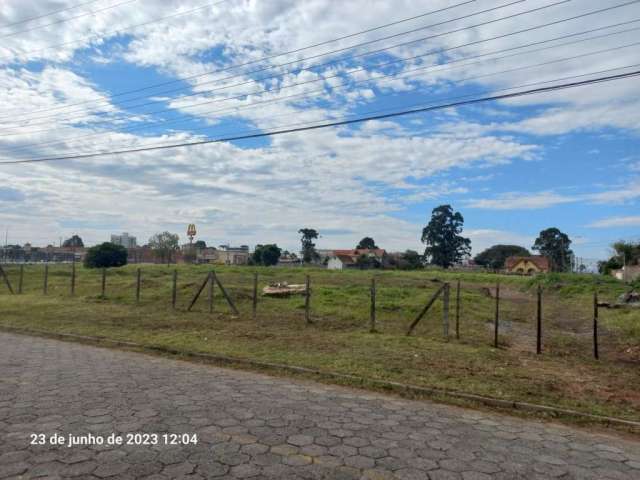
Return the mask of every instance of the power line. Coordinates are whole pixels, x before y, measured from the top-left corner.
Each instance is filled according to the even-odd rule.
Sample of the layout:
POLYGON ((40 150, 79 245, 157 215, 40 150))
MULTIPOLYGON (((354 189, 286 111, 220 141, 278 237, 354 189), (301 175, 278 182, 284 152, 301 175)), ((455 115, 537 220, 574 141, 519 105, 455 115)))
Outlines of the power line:
MULTIPOLYGON (((521 16, 565 3, 572 0, 561 0, 554 3, 480 23, 400 43, 392 46, 354 55, 341 59, 337 59, 303 68, 286 71, 264 79, 275 78, 288 74, 337 64, 345 60, 350 60, 383 52, 396 48, 419 42, 452 34, 521 16)), ((221 79, 204 82, 199 85, 222 81, 298 63, 304 60, 308 60, 328 55, 399 36, 440 25, 514 5, 525 0, 518 0, 513 2, 434 24, 395 34, 343 48, 311 56, 304 59, 292 61, 277 65, 264 67, 254 71, 229 76, 221 79)), ((603 9, 534 27, 522 30, 517 33, 522 33, 592 14, 600 13, 603 9)), ((157 95, 175 92, 189 87, 180 87, 180 88, 154 93, 157 95)), ((8 133, 0 136, 37 133, 38 131, 21 133, 8 133)), ((154 112, 148 112, 143 114, 151 114, 174 110, 172 109, 164 109, 154 112)), ((79 117, 69 117, 66 121, 86 118, 86 114, 79 117)), ((51 123, 49 122, 36 122, 29 126, 51 123)), ((52 114, 44 117, 35 117, 31 119, 52 118, 52 114)), ((208 92, 203 91, 185 95, 190 96, 208 92)), ((214 91, 225 88, 231 88, 228 86, 208 91, 214 91)), ((253 79, 242 83, 252 83, 253 79)), ((640 1, 640 0, 633 0, 632 4, 640 1)), ((124 102, 133 100, 133 98, 122 101, 124 102)), ((493 39, 501 38, 504 36, 498 36, 493 39)), ((505 36, 516 34, 512 33, 505 36)))
POLYGON ((48 46, 40 49, 23 52, 15 52, 18 54, 24 56, 42 52, 48 50, 78 43, 88 40, 102 39, 108 36, 123 34, 130 30, 156 23, 167 19, 189 14, 206 8, 216 6, 230 0, 222 0, 212 3, 208 3, 192 9, 157 18, 149 21, 115 30, 108 31, 102 34, 88 36, 83 38, 48 46))
POLYGON ((90 4, 95 3, 100 0, 93 0, 67 7, 54 11, 44 14, 14 22, 0 26, 0 29, 2 29, 14 26, 43 18, 74 9, 90 4))
POLYGON ((16 35, 26 33, 33 31, 62 23, 65 23, 72 20, 88 16, 92 16, 105 11, 127 4, 132 3, 139 0, 125 0, 125 1, 102 8, 94 11, 86 12, 82 14, 76 16, 63 19, 47 24, 37 26, 27 29, 20 31, 14 32, 0 36, 0 39, 5 38, 16 35))
MULTIPOLYGON (((562 1, 554 3, 469 26, 432 35, 387 47, 351 56, 346 58, 351 60, 361 57, 371 55, 410 44, 460 32, 466 30, 483 26, 562 4, 571 0, 562 0, 562 1)), ((262 68, 254 71, 225 77, 221 79, 204 82, 200 85, 231 79, 293 64, 342 51, 431 27, 436 26, 489 11, 514 5, 512 3, 496 7, 420 28, 336 50, 316 55, 299 60, 262 68)), ((629 2, 568 17, 532 27, 451 48, 439 50, 434 53, 442 53, 450 50, 532 31, 538 29, 593 15, 639 2, 640 0, 633 0, 629 2)), ((307 67, 285 71, 279 74, 207 90, 190 93, 181 97, 194 96, 275 78, 281 77, 288 74, 336 64, 346 59, 337 59, 307 67)), ((164 108, 159 110, 137 114, 128 113, 121 117, 96 123, 108 123, 114 120, 125 120, 130 117, 140 115, 152 115, 176 110, 172 108, 164 108)), ((25 132, 13 132, 2 134, 0 136, 23 135, 49 131, 50 128, 25 132)), ((127 108, 137 108, 157 103, 161 103, 165 101, 152 101, 141 104, 128 106, 127 108)), ((227 99, 195 103, 184 108, 191 108, 227 99)), ((58 121, 84 120, 88 114, 64 119, 58 121)), ((180 87, 180 88, 159 92, 155 95, 164 94, 186 89, 192 87, 180 87)), ((51 123, 47 121, 31 123, 29 126, 34 126, 51 123)), ((35 117, 30 120, 53 118, 53 115, 35 117)), ((406 59, 409 60, 432 54, 428 53, 406 59)), ((144 97, 135 97, 122 101, 126 102, 144 97)), ((234 98, 241 98, 244 94, 234 98)))
MULTIPOLYGON (((595 75, 600 75, 626 69, 640 67, 640 64, 633 64, 624 66, 595 71, 583 74, 567 76, 548 80, 532 82, 504 88, 498 89, 483 93, 483 95, 495 95, 500 92, 506 92, 522 88, 526 88, 553 83, 560 81, 574 80, 595 75)), ((297 122, 292 124, 278 125, 277 128, 286 128, 313 125, 325 120, 325 119, 306 122, 297 122)), ((440 102, 452 102, 475 97, 478 93, 443 98, 440 102)), ((363 112, 363 115, 370 115, 397 110, 400 107, 389 107, 387 108, 379 109, 363 112)), ((253 129, 240 132, 232 131, 229 135, 236 137, 239 135, 264 131, 260 129, 253 129)), ((412 104, 405 107, 413 109, 427 105, 432 106, 434 102, 426 104, 412 104)), ((278 115, 259 119, 262 120, 268 120, 284 115, 278 115)), ((198 128, 192 130, 201 130, 213 127, 209 126, 208 127, 198 128)), ((351 117, 341 117, 345 119, 351 117)), ((171 146, 171 143, 166 146, 171 146)))
MULTIPOLYGON (((485 39, 482 39, 447 48, 434 50, 415 56, 388 62, 378 66, 383 66, 388 65, 402 61, 406 61, 433 55, 442 54, 457 49, 475 45, 482 43, 528 32, 567 21, 575 19, 576 16, 566 18, 554 21, 499 35, 485 39)), ((235 97, 230 97, 205 101, 181 107, 184 108, 191 108, 218 102, 241 98, 249 94, 241 94, 235 97)), ((637 22, 637 19, 627 22, 623 22, 613 25, 589 30, 580 33, 564 35, 556 38, 560 39, 569 37, 616 26, 637 22)), ((51 131, 50 127, 46 129, 32 130, 32 131, 16 133, 12 132, 0 134, 0 137, 19 135, 24 135, 51 131)), ((285 88, 321 81, 339 76, 339 74, 331 76, 317 79, 286 86, 280 87, 279 91, 285 88)), ((137 115, 149 115, 167 112, 174 112, 175 108, 164 108, 159 110, 148 112, 144 112, 137 115)), ((131 127, 124 131, 134 131, 150 127, 142 126, 140 127, 131 127)), ((284 73, 260 79, 257 81, 279 77, 288 73, 284 73)), ((426 38, 429 38, 450 34, 451 31, 440 33, 426 38)), ((93 122, 93 125, 102 123, 104 124, 109 123, 114 120, 108 121, 107 120, 100 122, 93 122)), ((222 110, 214 110, 207 113, 215 113, 229 111, 224 109, 222 110)), ((588 12, 579 16, 591 15, 600 11, 593 12, 588 12)), ((351 73, 367 69, 363 67, 351 71, 351 73)), ((220 90, 225 88, 229 88, 229 86, 216 88, 212 90, 220 90)), ((372 52, 356 55, 361 56, 369 55, 372 52)), ((380 50, 386 50, 398 46, 396 45, 380 50)), ((70 119, 80 118, 87 118, 84 114, 82 117, 73 117, 70 119)), ((546 41, 536 42, 529 45, 534 45, 538 43, 545 43, 546 41)), ((50 122, 41 122, 33 125, 45 124, 50 122)), ((493 21, 498 21, 506 17, 502 17, 493 21)), ((309 68, 318 68, 317 64, 309 68)), ((321 65, 335 63, 333 61, 321 65)), ((264 89, 262 91, 267 92, 270 90, 264 89)), ((251 92, 250 94, 259 93, 261 92, 251 92)), ((527 13, 528 11, 519 13, 522 14, 527 13)), ((167 123, 166 120, 159 123, 167 123)), ((97 134, 89 134, 90 137, 97 134)), ((461 29, 456 29, 455 33, 461 29)), ((246 84, 252 82, 242 82, 246 84)), ((454 62, 445 62, 449 64, 454 62)), ((240 84, 230 85, 236 86, 240 84)), ((261 102, 253 102, 260 104, 261 102)), ((186 115, 182 112, 181 115, 186 115)))
MULTIPOLYGON (((630 23, 637 23, 640 19, 569 34, 507 48, 461 58, 435 65, 430 65, 355 81, 350 83, 346 82, 340 86, 333 86, 332 90, 390 77, 394 78, 402 78, 413 72, 432 70, 439 72, 451 69, 455 64, 506 52, 517 50, 598 31, 630 23), (450 68, 441 68, 448 65, 450 68)), ((242 107, 233 107, 226 109, 211 110, 203 112, 197 112, 201 115, 231 112, 253 108, 265 104, 275 103, 300 97, 304 98, 323 91, 316 90, 311 92, 306 92, 253 103, 242 107)), ((624 30, 559 44, 531 50, 524 52, 528 54, 549 49, 553 49, 587 41, 590 41, 632 31, 637 31, 638 28, 624 30)), ((118 131, 119 133, 137 131, 155 127, 159 124, 168 125, 183 123, 193 120, 189 118, 185 119, 179 118, 173 120, 169 120, 126 128, 118 131)), ((17 150, 46 145, 64 144, 71 140, 101 136, 104 133, 89 133, 91 134, 77 136, 61 141, 54 141, 34 143, 18 147, 17 150)), ((400 60, 404 61, 428 55, 443 54, 444 50, 436 50, 425 54, 400 60)), ((278 90, 316 81, 326 81, 330 76, 311 81, 282 87, 278 90)), ((496 61, 522 54, 514 53, 513 54, 496 57, 489 60, 496 61)), ((468 44, 443 49, 448 51, 470 45, 468 44)), ((474 62, 461 65, 463 67, 477 64, 482 62, 474 62)), ((582 55, 562 59, 564 61, 582 57, 582 55)), ((473 44, 490 40, 493 38, 471 42, 473 44)), ((624 45, 613 49, 625 48, 631 45, 624 45)))
POLYGON ((162 146, 155 146, 78 155, 7 161, 0 162, 0 164, 12 164, 33 163, 91 158, 159 150, 178 148, 215 143, 228 142, 314 130, 331 127, 349 125, 374 120, 379 120, 463 106, 492 101, 496 101, 561 90, 635 77, 640 75, 640 69, 626 73, 607 76, 576 82, 567 83, 506 94, 490 96, 433 106, 378 115, 362 117, 350 120, 345 120, 325 123, 318 125, 264 132, 247 135, 241 135, 216 139, 210 139, 192 142, 185 142, 162 146))
MULTIPOLYGON (((300 48, 263 57, 248 62, 189 76, 177 78, 173 80, 158 83, 112 94, 109 98, 114 98, 130 94, 148 90, 162 86, 178 83, 190 80, 215 73, 219 73, 249 65, 282 56, 287 55, 314 48, 357 36, 367 33, 403 23, 437 13, 438 13, 475 2, 477 0, 465 0, 464 2, 455 4, 441 9, 431 11, 375 27, 349 34, 336 38, 309 45, 300 48)), ((39 110, 31 113, 36 113, 62 109, 95 102, 91 100, 87 100, 68 105, 39 110)), ((217 2, 216 5, 224 2, 217 2)))

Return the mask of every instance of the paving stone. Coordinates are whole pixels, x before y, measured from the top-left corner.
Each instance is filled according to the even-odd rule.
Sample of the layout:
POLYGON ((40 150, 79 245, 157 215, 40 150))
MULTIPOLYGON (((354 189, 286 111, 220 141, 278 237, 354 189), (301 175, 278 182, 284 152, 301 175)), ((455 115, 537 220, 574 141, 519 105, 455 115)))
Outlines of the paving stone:
POLYGON ((580 429, 435 404, 398 399, 380 394, 203 365, 52 340, 0 333, 0 370, 6 378, 21 378, 21 383, 0 383, 0 478, 54 478, 173 479, 250 478, 319 480, 323 479, 528 480, 563 478, 570 480, 635 480, 640 477, 640 443, 610 435, 596 435, 580 429), (28 434, 60 432, 65 434, 142 432, 198 433, 197 445, 154 445, 73 447, 29 446, 28 434))

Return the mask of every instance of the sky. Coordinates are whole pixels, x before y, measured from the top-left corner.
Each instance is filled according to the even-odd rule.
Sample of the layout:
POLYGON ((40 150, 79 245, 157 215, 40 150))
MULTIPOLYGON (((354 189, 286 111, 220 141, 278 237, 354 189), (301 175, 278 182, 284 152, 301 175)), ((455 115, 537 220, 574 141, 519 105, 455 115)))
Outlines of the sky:
MULTIPOLYGON (((436 0, 432 1, 302 0, 5 0, 0 3, 0 162, 95 153, 221 138, 355 118, 640 70, 640 0, 436 0)), ((554 226, 569 234, 578 257, 605 258, 613 240, 640 240, 640 76, 575 88, 309 131, 186 147, 36 163, 0 164, 0 233, 10 243, 45 245, 78 233, 88 245, 108 241, 112 233, 129 232, 142 244, 157 231, 177 232, 185 242, 187 224, 196 223, 199 238, 212 245, 274 243, 290 250, 299 250, 299 228, 315 228, 321 233, 317 248, 353 248, 361 237, 370 236, 389 251, 421 250, 421 232, 435 206, 449 204, 464 216, 464 235, 471 239, 474 254, 498 242, 530 247, 540 230, 554 226)))

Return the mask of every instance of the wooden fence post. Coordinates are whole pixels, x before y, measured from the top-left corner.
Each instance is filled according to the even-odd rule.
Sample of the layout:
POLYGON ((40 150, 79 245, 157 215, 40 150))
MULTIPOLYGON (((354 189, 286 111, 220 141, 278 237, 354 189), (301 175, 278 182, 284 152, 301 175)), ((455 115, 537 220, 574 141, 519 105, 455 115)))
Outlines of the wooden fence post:
POLYGON ((500 285, 499 280, 496 284, 495 314, 494 333, 494 348, 498 348, 499 323, 499 313, 500 291, 500 285))
POLYGON ((443 334, 445 339, 448 340, 449 334, 449 315, 450 293, 450 284, 445 282, 445 286, 443 294, 443 334))
POLYGON ((412 323, 409 328, 406 335, 409 337, 417 325, 442 292, 445 287, 444 283, 435 293, 428 302, 412 323))
POLYGON ((227 302, 234 313, 235 315, 239 315, 239 312, 234 303, 219 279, 215 272, 212 272, 213 278, 220 289, 221 291, 223 296, 227 302))
POLYGON ((207 284, 211 279, 211 275, 209 273, 199 288, 196 294, 191 301, 187 309, 187 311, 191 311, 192 308, 196 302, 203 290, 207 284))
POLYGON ((258 273, 254 273, 253 278, 253 288, 252 309, 252 316, 253 320, 256 320, 257 316, 258 286, 258 273))
POLYGON ((76 272, 75 260, 72 262, 71 281, 71 285, 70 287, 72 297, 75 293, 76 272))
POLYGON ((542 347, 542 288, 541 284, 538 284, 537 293, 537 332, 536 353, 541 355, 542 347))
POLYGON ((599 359, 598 338, 598 294, 597 289, 594 293, 593 318, 593 353, 595 359, 599 359))
POLYGON ((141 269, 137 267, 136 278, 136 303, 140 303, 141 285, 141 269))
POLYGON ((101 288, 101 296, 104 297, 105 297, 106 289, 106 268, 103 267, 102 269, 101 288))
POLYGON ((20 267, 19 279, 18 288, 18 294, 22 294, 23 293, 23 289, 24 269, 24 264, 21 264, 20 267))
POLYGON ((45 295, 47 295, 48 291, 48 264, 45 264, 44 276, 43 293, 45 295))
POLYGON ((376 280, 374 276, 371 280, 370 297, 371 297, 370 320, 370 332, 373 333, 377 332, 376 327, 376 280))
POLYGON ((307 324, 312 323, 310 317, 310 297, 311 293, 310 290, 310 276, 306 274, 305 302, 305 320, 307 324))
POLYGON ((174 309, 176 308, 177 292, 177 269, 174 269, 173 273, 172 284, 172 308, 174 309))
POLYGON ((457 280, 456 295, 455 327, 456 335, 456 339, 460 339, 459 324, 460 317, 461 287, 461 283, 460 279, 457 280))
POLYGON ((14 292, 8 277, 2 266, 0 264, 0 274, 3 278, 6 285, 10 293, 10 294, 14 294, 14 292))
POLYGON ((209 288, 208 293, 209 313, 213 313, 214 297, 214 276, 215 274, 212 270, 209 275, 209 288))

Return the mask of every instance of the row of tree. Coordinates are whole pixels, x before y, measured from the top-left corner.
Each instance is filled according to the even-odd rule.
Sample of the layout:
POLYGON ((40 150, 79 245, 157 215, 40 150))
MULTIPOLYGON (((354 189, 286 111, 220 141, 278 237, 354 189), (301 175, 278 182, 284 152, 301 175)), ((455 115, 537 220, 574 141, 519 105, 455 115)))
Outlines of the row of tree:
MULTIPOLYGON (((416 269, 428 264, 448 268, 469 257, 471 250, 471 240, 462 235, 464 219, 461 213, 456 211, 449 205, 441 205, 433 209, 429 221, 422 231, 421 240, 426 246, 423 254, 410 250, 389 259, 390 266, 407 269, 416 269)), ((549 258, 553 271, 565 271, 570 268, 572 252, 570 246, 572 242, 568 235, 555 228, 549 228, 541 231, 531 248, 539 254, 549 258)), ((503 269, 507 258, 511 256, 528 256, 531 252, 522 246, 498 244, 491 247, 475 256, 474 260, 477 264, 493 270, 503 269)), ((110 243, 105 243, 89 249, 85 262, 89 266, 118 266, 126 263, 126 250, 110 243)), ((621 267, 626 260, 628 265, 639 263, 640 254, 640 244, 620 242, 613 245, 615 253, 607 262, 601 262, 600 268, 602 273, 607 273, 612 269, 621 267)), ((168 232, 160 232, 149 239, 148 245, 162 262, 170 263, 179 247, 179 236, 168 232)), ((250 264, 268 266, 277 264, 282 256, 298 259, 296 254, 284 251, 275 244, 258 244, 250 258, 250 264)), ((300 235, 301 249, 300 254, 303 263, 317 263, 320 257, 316 249, 316 240, 321 237, 317 229, 303 228, 298 231, 300 235)), ((380 267, 379 262, 370 256, 364 255, 358 258, 357 265, 362 268, 380 267)), ((370 237, 365 237, 354 248, 359 249, 378 249, 374 239, 370 237)), ((79 236, 75 235, 65 241, 63 245, 67 247, 82 247, 84 244, 79 236)), ((206 248, 206 242, 199 240, 193 244, 196 249, 206 248)))

